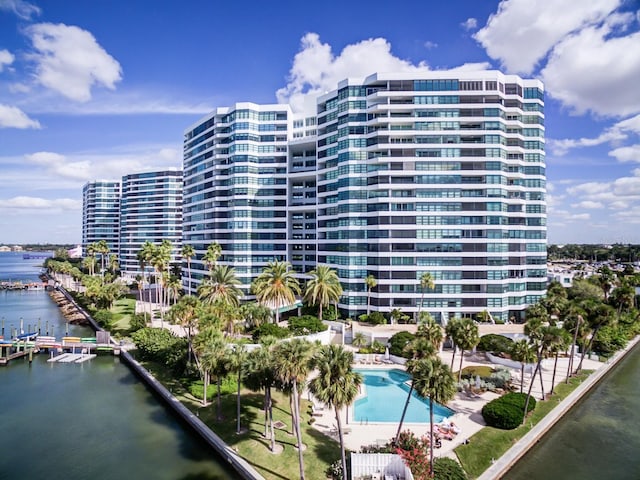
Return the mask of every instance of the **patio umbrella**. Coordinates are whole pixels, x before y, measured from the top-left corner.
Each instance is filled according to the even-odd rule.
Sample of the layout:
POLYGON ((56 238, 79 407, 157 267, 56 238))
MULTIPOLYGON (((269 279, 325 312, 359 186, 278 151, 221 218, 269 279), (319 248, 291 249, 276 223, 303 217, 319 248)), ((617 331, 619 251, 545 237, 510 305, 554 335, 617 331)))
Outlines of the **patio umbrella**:
POLYGON ((390 348, 386 347, 385 352, 385 360, 389 360, 389 349, 390 348))

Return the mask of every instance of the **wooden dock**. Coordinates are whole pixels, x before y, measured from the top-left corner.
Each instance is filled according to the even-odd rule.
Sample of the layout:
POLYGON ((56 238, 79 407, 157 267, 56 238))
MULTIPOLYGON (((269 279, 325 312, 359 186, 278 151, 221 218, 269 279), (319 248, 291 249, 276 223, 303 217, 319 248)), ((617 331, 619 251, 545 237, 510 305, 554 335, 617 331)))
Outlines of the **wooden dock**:
POLYGON ((77 354, 75 353, 64 353, 59 355, 53 356, 46 361, 52 363, 82 363, 86 361, 90 360, 96 357, 96 354, 84 353, 77 354))

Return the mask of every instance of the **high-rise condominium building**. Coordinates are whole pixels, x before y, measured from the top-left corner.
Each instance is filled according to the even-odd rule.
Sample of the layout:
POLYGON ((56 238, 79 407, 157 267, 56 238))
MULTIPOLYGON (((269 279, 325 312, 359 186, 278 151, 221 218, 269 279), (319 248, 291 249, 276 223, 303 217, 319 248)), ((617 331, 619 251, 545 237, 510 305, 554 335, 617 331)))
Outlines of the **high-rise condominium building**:
POLYGON ((137 256, 143 244, 148 241, 159 246, 163 240, 169 240, 172 244, 171 265, 177 264, 180 260, 180 251, 182 243, 182 202, 183 188, 181 171, 158 171, 125 175, 122 179, 122 193, 120 205, 120 238, 119 261, 122 274, 133 277, 140 273, 140 265, 137 256))
POLYGON ((83 188, 83 211, 82 234, 82 248, 86 255, 86 249, 89 244, 105 240, 112 253, 117 253, 119 241, 119 229, 120 183, 113 181, 93 181, 85 184, 83 188))
MULTIPOLYGON (((220 108, 185 131, 184 147, 185 201, 183 238, 201 254, 209 243, 218 242, 224 247, 221 262, 235 267, 247 292, 251 281, 271 259, 288 259, 301 274, 322 263, 336 269, 345 290, 338 307, 349 316, 365 312, 370 301, 371 309, 388 313, 396 309, 413 316, 424 310, 441 320, 488 311, 495 320, 519 319, 527 305, 538 300, 546 289, 546 223, 543 84, 494 71, 375 74, 363 79, 342 80, 335 90, 316 98, 316 112, 294 116, 288 106, 241 103, 229 108, 220 108), (424 291, 419 282, 425 272, 434 278, 436 288, 424 291), (375 276, 378 285, 368 293, 364 280, 369 275, 375 276)), ((195 261, 194 284, 201 280, 205 268, 195 261)))

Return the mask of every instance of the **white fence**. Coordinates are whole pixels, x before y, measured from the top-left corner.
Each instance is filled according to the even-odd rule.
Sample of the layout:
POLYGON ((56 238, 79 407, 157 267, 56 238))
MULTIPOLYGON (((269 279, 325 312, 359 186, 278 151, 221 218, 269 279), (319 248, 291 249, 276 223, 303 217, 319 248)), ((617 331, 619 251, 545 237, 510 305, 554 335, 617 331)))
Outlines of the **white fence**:
POLYGON ((384 480, 388 479, 409 480, 414 480, 410 470, 405 464, 400 456, 395 454, 381 453, 351 453, 351 480, 375 479, 384 480))

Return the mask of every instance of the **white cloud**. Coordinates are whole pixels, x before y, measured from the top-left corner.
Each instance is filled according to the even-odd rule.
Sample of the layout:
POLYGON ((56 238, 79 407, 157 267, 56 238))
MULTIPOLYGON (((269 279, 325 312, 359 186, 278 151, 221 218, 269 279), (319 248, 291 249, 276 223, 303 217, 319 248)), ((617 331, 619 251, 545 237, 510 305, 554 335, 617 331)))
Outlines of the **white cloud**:
POLYGON ((553 46, 569 33, 588 25, 601 22, 621 4, 621 0, 592 0, 588 1, 562 0, 547 0, 533 3, 529 0, 502 0, 496 13, 491 15, 486 25, 473 36, 486 50, 489 56, 500 61, 509 72, 525 74, 530 74, 538 63, 551 50, 553 46))
POLYGON ((640 163, 640 144, 636 144, 630 146, 620 147, 613 150, 609 152, 609 155, 615 158, 621 162, 636 162, 640 163))
POLYGON ((21 209, 44 209, 42 208, 57 210, 79 210, 82 206, 82 202, 79 200, 67 198, 55 199, 48 199, 39 197, 21 196, 17 196, 9 199, 0 199, 0 208, 21 209))
MULTIPOLYGON (((370 39, 346 46, 338 55, 334 55, 330 44, 321 43, 318 33, 307 33, 301 40, 301 49, 295 56, 289 74, 287 85, 275 92, 279 103, 289 103, 296 112, 302 110, 310 97, 318 95, 334 89, 339 81, 349 78, 359 78, 368 76, 376 72, 407 72, 430 71, 429 67, 424 61, 416 65, 406 60, 401 59, 391 54, 391 45, 385 38, 370 39)), ((488 63, 465 64, 453 70, 477 69, 487 69, 488 63)))
POLYGON ((22 0, 0 0, 0 10, 8 11, 12 12, 20 18, 24 20, 30 20, 33 16, 37 16, 41 14, 41 9, 38 7, 32 4, 22 0))
MULTIPOLYGON (((590 26, 566 37, 556 45, 549 57, 547 64, 541 71, 542 78, 550 95, 560 101, 574 114, 583 114, 589 111, 602 116, 625 116, 640 113, 640 90, 637 85, 640 74, 640 31, 621 36, 620 32, 633 22, 633 16, 628 15, 613 15, 600 26, 590 26)), ((579 2, 574 5, 590 4, 590 2, 579 2)))
POLYGON ((129 147, 126 151, 101 154, 76 154, 68 156, 52 152, 43 151, 25 155, 24 160, 28 163, 42 168, 46 174, 55 179, 75 181, 80 185, 85 182, 96 179, 119 179, 125 174, 166 169, 180 169, 182 159, 179 148, 161 147, 159 148, 145 148, 138 151, 129 147))
POLYGON ((572 204, 573 209, 574 208, 595 209, 601 209, 605 206, 600 202, 596 202, 588 200, 584 200, 586 201, 580 201, 582 202, 572 204))
MULTIPOLYGON (((616 143, 628 138, 629 133, 640 134, 640 114, 619 122, 608 128, 598 136, 594 138, 567 139, 557 140, 550 139, 548 143, 553 153, 559 156, 565 155, 570 149, 584 147, 590 147, 600 145, 604 143, 616 143)), ((611 151, 610 155, 618 158, 611 151)))
POLYGON ((42 23, 30 26, 26 30, 36 52, 29 55, 30 59, 36 62, 36 79, 40 84, 57 92, 72 100, 85 102, 91 99, 91 88, 95 85, 100 85, 113 90, 122 77, 120 64, 101 47, 91 33, 78 27, 59 24, 42 23))
POLYGON ((27 85, 23 83, 13 83, 8 85, 10 93, 26 93, 30 92, 31 88, 27 85))
POLYGON ((30 128, 37 129, 41 128, 39 122, 28 117, 23 111, 16 107, 0 104, 0 128, 11 128, 26 129, 30 128))
POLYGON ((13 62, 15 58, 13 54, 11 54, 8 50, 4 49, 0 50, 0 72, 2 72, 5 66, 11 65, 13 62))
POLYGON ((478 23, 476 18, 471 17, 466 20, 460 25, 466 30, 472 30, 477 28, 478 23))
POLYGON ((437 46, 439 45, 435 42, 430 41, 426 41, 424 44, 424 46, 425 48, 430 50, 431 49, 439 47, 437 46))

